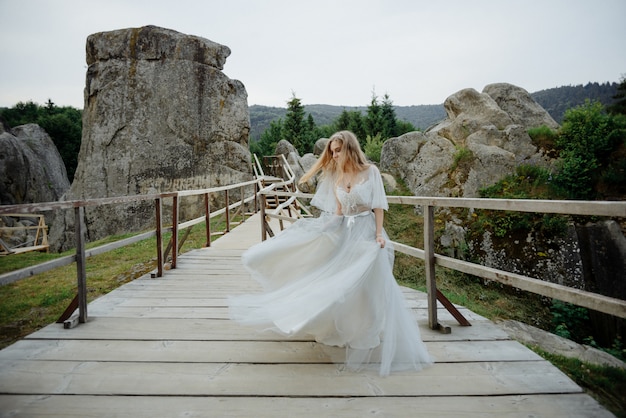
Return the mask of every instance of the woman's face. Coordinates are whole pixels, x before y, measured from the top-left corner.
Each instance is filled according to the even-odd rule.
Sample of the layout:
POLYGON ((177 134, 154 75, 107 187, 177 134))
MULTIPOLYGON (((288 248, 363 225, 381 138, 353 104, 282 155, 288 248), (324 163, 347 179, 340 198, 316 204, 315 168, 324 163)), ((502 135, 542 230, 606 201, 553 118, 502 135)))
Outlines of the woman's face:
POLYGON ((330 146, 330 150, 332 154, 333 159, 337 162, 338 162, 341 156, 342 144, 338 141, 336 140, 331 142, 330 146))

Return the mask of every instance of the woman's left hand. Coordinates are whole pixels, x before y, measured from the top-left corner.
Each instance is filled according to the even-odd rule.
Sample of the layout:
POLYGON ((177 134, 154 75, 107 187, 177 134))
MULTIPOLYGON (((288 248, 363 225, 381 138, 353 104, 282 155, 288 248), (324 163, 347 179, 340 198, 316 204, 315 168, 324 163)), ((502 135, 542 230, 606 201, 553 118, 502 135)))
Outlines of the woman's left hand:
POLYGON ((386 243, 385 239, 381 236, 377 236, 376 238, 376 242, 380 245, 381 248, 384 248, 386 243))

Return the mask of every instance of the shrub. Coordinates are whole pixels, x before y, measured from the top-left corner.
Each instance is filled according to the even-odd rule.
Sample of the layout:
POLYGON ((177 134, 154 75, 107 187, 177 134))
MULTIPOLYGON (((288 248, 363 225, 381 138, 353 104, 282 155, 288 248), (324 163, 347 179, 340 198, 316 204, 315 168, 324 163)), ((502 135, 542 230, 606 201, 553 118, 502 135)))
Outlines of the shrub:
POLYGON ((542 148, 547 151, 552 150, 555 148, 556 139, 558 135, 558 132, 548 127, 548 126, 543 125, 535 128, 531 128, 527 131, 532 140, 532 142, 540 148, 542 148))
POLYGON ((555 178, 556 183, 571 199, 592 199, 596 197, 595 186, 601 178, 601 173, 609 162, 609 156, 614 149, 624 141, 626 126, 622 117, 606 114, 602 103, 588 101, 583 105, 566 111, 561 131, 556 141, 557 148, 561 149, 559 170, 555 178))
POLYGON ((384 142, 381 137, 380 133, 373 136, 367 135, 366 142, 364 147, 364 151, 367 157, 373 161, 380 162, 382 147, 384 142))
POLYGON ((571 304, 554 299, 551 307, 553 331, 556 335, 582 343, 585 337, 589 335, 589 314, 586 308, 577 306, 571 304))

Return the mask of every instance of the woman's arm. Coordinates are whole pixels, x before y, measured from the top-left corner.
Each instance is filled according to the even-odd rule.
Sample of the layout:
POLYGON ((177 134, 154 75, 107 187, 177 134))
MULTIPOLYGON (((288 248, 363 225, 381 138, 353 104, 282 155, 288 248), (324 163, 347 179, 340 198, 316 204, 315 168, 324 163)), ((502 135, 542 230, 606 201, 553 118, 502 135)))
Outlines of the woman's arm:
POLYGON ((375 240, 383 249, 386 243, 383 235, 383 230, 384 210, 381 208, 375 208, 374 210, 376 226, 376 236, 375 240))

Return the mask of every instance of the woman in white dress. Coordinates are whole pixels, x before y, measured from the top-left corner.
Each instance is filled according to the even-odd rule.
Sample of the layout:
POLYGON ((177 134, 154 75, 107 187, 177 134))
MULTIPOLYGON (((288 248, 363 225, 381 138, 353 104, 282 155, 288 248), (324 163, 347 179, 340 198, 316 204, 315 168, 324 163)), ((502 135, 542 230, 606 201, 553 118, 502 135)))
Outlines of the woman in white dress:
POLYGON ((231 318, 241 323, 270 329, 290 337, 309 335, 325 345, 345 347, 345 358, 340 359, 350 370, 375 367, 382 377, 399 370, 419 370, 433 362, 420 336, 419 329, 392 274, 394 251, 383 228, 384 211, 388 206, 381 176, 376 166, 368 164, 355 135, 347 130, 333 134, 316 164, 300 180, 305 182, 321 171, 322 175, 311 204, 321 209, 322 213, 318 218, 301 219, 274 237, 253 246, 243 254, 242 261, 252 276, 264 286, 265 293, 236 296, 230 299, 231 318))

